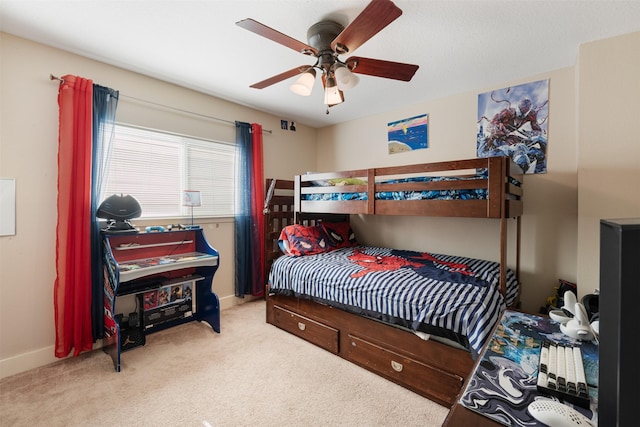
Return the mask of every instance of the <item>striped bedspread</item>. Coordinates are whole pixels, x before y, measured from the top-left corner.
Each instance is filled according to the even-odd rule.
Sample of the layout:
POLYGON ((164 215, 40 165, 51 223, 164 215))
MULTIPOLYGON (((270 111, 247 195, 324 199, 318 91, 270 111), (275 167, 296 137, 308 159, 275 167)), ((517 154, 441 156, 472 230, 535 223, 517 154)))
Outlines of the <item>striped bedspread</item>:
MULTIPOLYGON (((490 336, 491 331, 506 306, 499 289, 499 263, 469 258, 375 247, 357 246, 339 249, 319 254, 296 257, 282 256, 274 262, 269 279, 271 292, 300 296, 335 305, 357 313, 380 314, 379 318, 391 323, 405 325, 415 331, 431 332, 442 329, 463 337, 463 341, 472 352, 479 353, 490 336)), ((518 284, 513 271, 507 270, 507 304, 514 300, 518 292, 518 284)))

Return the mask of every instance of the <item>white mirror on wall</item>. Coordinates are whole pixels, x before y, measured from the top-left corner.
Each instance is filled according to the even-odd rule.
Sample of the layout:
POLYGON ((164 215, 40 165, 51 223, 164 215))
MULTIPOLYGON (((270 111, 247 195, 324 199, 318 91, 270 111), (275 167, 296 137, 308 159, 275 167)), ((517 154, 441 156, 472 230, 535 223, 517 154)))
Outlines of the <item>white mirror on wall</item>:
POLYGON ((15 214, 16 210, 15 205, 15 191, 16 187, 15 183, 15 179, 10 179, 0 178, 0 236, 6 236, 15 235, 16 231, 15 220, 15 214))

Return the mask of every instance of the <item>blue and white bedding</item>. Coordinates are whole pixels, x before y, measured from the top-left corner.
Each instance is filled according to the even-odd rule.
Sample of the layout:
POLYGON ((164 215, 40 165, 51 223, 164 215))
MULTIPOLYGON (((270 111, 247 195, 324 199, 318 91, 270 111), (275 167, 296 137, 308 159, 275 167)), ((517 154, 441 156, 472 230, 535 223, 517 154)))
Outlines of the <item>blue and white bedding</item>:
MULTIPOLYGON (((283 255, 274 262, 270 275, 270 292, 307 298, 408 328, 416 332, 424 332, 456 340, 474 353, 479 354, 506 305, 499 288, 499 263, 477 259, 376 247, 354 246, 316 254, 295 257, 283 255)), ((507 305, 516 300, 519 285, 512 270, 507 271, 507 305)))
MULTIPOLYGON (((478 188, 476 189, 457 189, 435 190, 413 191, 384 191, 375 193, 375 200, 486 200, 488 197, 488 188, 478 188)), ((444 182, 445 181, 471 181, 488 178, 487 172, 481 172, 474 176, 467 177, 449 176, 434 176, 416 177, 388 180, 380 183, 388 184, 407 183, 444 182)), ((331 186, 327 186, 327 192, 303 195, 304 200, 316 201, 339 200, 368 200, 367 192, 335 193, 331 191, 331 186)), ((509 182, 517 186, 522 185, 519 181, 510 177, 509 182)))

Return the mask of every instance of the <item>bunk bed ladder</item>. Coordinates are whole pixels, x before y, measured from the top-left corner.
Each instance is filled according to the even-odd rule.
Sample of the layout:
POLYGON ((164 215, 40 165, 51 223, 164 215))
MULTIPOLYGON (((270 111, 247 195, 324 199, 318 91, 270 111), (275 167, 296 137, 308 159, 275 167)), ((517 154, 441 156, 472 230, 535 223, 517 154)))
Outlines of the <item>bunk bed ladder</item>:
POLYGON ((286 225, 294 224, 294 211, 293 207, 294 201, 293 195, 294 183, 290 180, 279 180, 270 178, 265 180, 265 194, 270 194, 270 198, 265 202, 265 208, 263 213, 265 217, 265 265, 264 276, 265 282, 268 282, 269 275, 273 261, 282 254, 277 243, 280 232, 286 225))

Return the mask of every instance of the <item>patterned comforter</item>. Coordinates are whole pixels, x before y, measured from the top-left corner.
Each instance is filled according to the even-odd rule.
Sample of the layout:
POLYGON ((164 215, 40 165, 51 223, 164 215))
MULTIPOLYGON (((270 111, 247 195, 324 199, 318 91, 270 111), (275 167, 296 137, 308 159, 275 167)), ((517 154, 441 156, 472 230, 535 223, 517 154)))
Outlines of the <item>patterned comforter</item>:
POLYGON ((490 261, 461 257, 376 247, 356 246, 312 255, 298 256, 282 256, 274 262, 269 279, 271 292, 307 298, 408 328, 415 331, 425 332, 455 339, 474 353, 479 354, 504 309, 516 298, 519 285, 512 270, 507 271, 507 302, 501 295, 499 285, 499 263, 490 261))
MULTIPOLYGON (((435 190, 413 191, 383 191, 375 193, 375 200, 487 200, 489 191, 485 188, 474 188, 472 189, 455 189, 435 190)), ((451 181, 467 181, 471 183, 488 177, 488 173, 484 171, 477 175, 469 177, 445 176, 431 176, 406 178, 383 181, 382 183, 388 184, 409 183, 421 183, 451 181)), ((326 186, 328 192, 324 193, 304 194, 303 200, 321 201, 334 200, 368 200, 367 192, 335 193, 331 192, 331 186, 326 186)), ((509 182, 517 186, 521 186, 521 182, 509 176, 509 182)))

